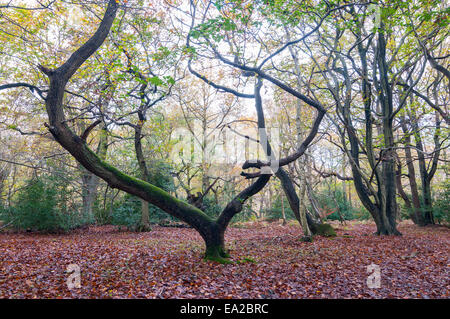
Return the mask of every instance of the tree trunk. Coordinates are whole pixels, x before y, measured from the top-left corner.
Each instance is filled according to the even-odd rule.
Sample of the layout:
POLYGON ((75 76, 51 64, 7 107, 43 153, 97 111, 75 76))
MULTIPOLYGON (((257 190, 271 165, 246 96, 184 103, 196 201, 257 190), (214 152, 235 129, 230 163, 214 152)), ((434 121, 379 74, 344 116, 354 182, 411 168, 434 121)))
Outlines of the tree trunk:
POLYGON ((91 174, 87 171, 80 167, 84 172, 82 179, 83 186, 82 187, 82 215, 86 223, 92 223, 94 218, 93 213, 93 206, 97 193, 98 179, 95 175, 91 174))
MULTIPOLYGON (((83 188, 82 189, 82 204, 83 202, 82 214, 88 224, 94 221, 93 206, 97 197, 97 194, 99 182, 99 177, 94 174, 90 172, 80 165, 80 170, 83 172, 82 177, 83 188)), ((106 128, 102 128, 99 135, 99 140, 96 152, 97 156, 104 161, 106 158, 108 146, 108 138, 106 128)))
POLYGON ((320 214, 320 209, 319 204, 317 200, 314 195, 313 190, 309 182, 307 180, 306 183, 306 189, 308 198, 311 204, 312 210, 313 211, 309 213, 313 218, 313 219, 317 220, 318 223, 322 223, 322 218, 320 214))
POLYGON ((280 194, 281 206, 281 210, 283 223, 282 224, 283 226, 286 225, 287 221, 286 220, 285 210, 284 199, 282 195, 283 194, 280 194))
MULTIPOLYGON (((439 152, 436 152, 433 159, 433 163, 432 168, 429 173, 427 169, 425 156, 424 155, 424 148, 420 134, 419 127, 417 121, 418 121, 413 110, 410 115, 415 137, 417 152, 419 164, 419 172, 421 180, 422 188, 422 203, 421 208, 422 226, 434 224, 434 219, 432 209, 431 181, 435 171, 437 164, 437 160, 439 156, 439 152)), ((439 148, 439 142, 435 142, 438 148, 439 148)))
POLYGON ((396 185, 399 196, 404 200, 406 206, 410 213, 410 218, 415 222, 413 223, 417 223, 416 217, 412 208, 411 200, 410 200, 403 187, 401 177, 402 171, 400 162, 397 166, 396 181, 396 185))
MULTIPOLYGON (((406 125, 406 120, 404 114, 401 118, 401 125, 403 132, 405 135, 404 139, 405 141, 405 159, 407 164, 408 174, 408 178, 410 186, 411 192, 412 206, 409 207, 412 211, 410 215, 411 218, 415 224, 423 226, 424 222, 422 216, 420 199, 418 189, 415 170, 410 147, 411 147, 411 137, 406 125)), ((399 187, 401 187, 401 177, 397 177, 400 179, 399 183, 399 187)))
POLYGON ((393 127, 393 111, 392 90, 388 76, 388 69, 386 59, 386 45, 384 25, 381 22, 381 27, 378 32, 378 58, 377 63, 380 74, 379 93, 380 104, 382 108, 383 122, 384 151, 380 156, 382 159, 382 176, 383 180, 382 185, 382 203, 381 218, 383 226, 379 231, 381 235, 385 232, 396 235, 401 234, 396 230, 397 207, 396 197, 395 166, 395 159, 393 127))
POLYGON ((424 224, 427 225, 433 225, 435 224, 434 215, 433 217, 432 199, 431 186, 430 182, 426 179, 425 184, 423 187, 423 193, 424 211, 423 216, 424 224))
POLYGON ((206 246, 205 255, 206 260, 216 261, 222 263, 227 263, 226 259, 229 255, 226 250, 225 245, 224 234, 227 227, 219 227, 217 224, 204 234, 203 237, 206 246))
MULTIPOLYGON (((282 167, 278 167, 275 173, 275 175, 280 181, 294 215, 300 224, 306 237, 311 237, 311 233, 306 216, 301 217, 300 206, 300 202, 293 183, 290 177, 282 167)), ((268 139, 265 127, 265 122, 260 91, 262 86, 262 79, 258 77, 255 86, 255 105, 258 121, 258 127, 260 135, 261 135, 259 139, 262 147, 270 161, 277 161, 277 159, 273 152, 272 148, 268 139)))
POLYGON ((5 182, 8 176, 9 172, 7 168, 6 167, 0 169, 0 208, 2 205, 4 206, 3 194, 5 182))
MULTIPOLYGON (((149 174, 145 159, 142 148, 142 129, 145 122, 145 115, 141 108, 138 113, 139 117, 139 123, 135 127, 135 135, 134 140, 136 157, 138 162, 141 178, 145 181, 149 182, 149 174)), ((141 199, 141 216, 140 223, 137 230, 143 232, 150 231, 151 229, 149 215, 149 203, 143 199, 141 199)))

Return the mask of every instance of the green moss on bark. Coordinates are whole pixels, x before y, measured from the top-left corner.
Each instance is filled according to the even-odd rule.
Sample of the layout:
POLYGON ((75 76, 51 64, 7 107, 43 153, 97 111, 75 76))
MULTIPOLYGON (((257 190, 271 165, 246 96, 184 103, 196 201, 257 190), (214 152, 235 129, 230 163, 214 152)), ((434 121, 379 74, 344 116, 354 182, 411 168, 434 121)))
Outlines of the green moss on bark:
POLYGON ((223 264, 229 264, 233 262, 229 259, 229 254, 225 251, 223 247, 219 246, 211 246, 206 248, 206 250, 204 260, 207 261, 212 261, 217 262, 223 264))
POLYGON ((303 242, 313 242, 313 236, 303 236, 300 240, 303 242))
POLYGON ((312 225, 311 230, 315 236, 316 235, 328 237, 335 237, 336 235, 336 233, 332 226, 326 223, 320 224, 315 223, 315 224, 312 225))
POLYGON ((198 208, 174 197, 162 189, 142 180, 133 177, 126 174, 104 161, 85 145, 84 150, 87 154, 86 158, 94 159, 86 166, 96 167, 94 174, 95 174, 108 181, 112 187, 116 187, 141 198, 155 205, 172 215, 185 221, 195 227, 193 224, 197 224, 197 222, 204 224, 214 223, 215 221, 198 208))

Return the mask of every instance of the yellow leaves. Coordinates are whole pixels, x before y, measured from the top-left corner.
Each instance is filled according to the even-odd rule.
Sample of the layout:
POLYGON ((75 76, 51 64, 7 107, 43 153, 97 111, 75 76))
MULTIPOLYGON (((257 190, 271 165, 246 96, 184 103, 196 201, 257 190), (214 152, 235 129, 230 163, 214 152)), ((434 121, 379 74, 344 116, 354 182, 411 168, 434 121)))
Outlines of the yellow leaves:
POLYGON ((396 41, 394 37, 390 37, 387 42, 387 48, 391 50, 394 50, 396 47, 396 41))

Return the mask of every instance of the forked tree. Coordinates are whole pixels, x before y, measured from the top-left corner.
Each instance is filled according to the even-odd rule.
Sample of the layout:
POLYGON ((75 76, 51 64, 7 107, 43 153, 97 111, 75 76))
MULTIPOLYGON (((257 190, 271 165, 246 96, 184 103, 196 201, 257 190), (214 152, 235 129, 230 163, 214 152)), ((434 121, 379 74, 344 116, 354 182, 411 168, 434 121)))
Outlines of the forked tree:
MULTIPOLYGON (((23 83, 8 84, 0 86, 0 90, 9 88, 24 87, 36 92, 44 99, 49 123, 45 125, 59 144, 65 149, 87 170, 106 181, 111 188, 116 188, 138 197, 158 207, 167 213, 185 222, 194 228, 202 237, 206 245, 205 258, 211 260, 226 262, 228 255, 225 248, 224 233, 232 218, 241 211, 246 200, 257 193, 265 186, 272 176, 271 172, 265 171, 260 173, 250 185, 242 191, 226 206, 217 219, 213 219, 205 214, 202 210, 184 201, 178 199, 161 189, 148 182, 128 175, 109 164, 88 147, 85 136, 90 132, 86 132, 79 136, 69 127, 64 110, 66 86, 76 72, 101 46, 107 37, 112 26, 120 6, 116 0, 110 0, 105 13, 94 34, 83 44, 59 67, 51 69, 41 65, 40 69, 49 79, 49 88, 44 92, 34 85, 23 83)), ((281 165, 285 165, 300 157, 315 135, 314 130, 302 144, 297 152, 288 158, 280 160, 281 165)), ((315 126, 319 124, 324 112, 323 108, 319 107, 319 117, 316 121, 315 126)), ((259 161, 255 164, 259 168, 267 166, 267 162, 259 161)))

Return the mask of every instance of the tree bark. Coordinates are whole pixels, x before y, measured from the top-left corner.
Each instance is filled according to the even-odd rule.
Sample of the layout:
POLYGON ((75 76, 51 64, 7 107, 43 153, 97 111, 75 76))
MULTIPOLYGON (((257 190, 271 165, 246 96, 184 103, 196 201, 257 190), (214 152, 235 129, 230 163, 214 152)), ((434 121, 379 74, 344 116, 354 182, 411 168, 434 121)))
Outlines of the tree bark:
POLYGON ((4 188, 5 184, 5 182, 9 174, 9 170, 6 165, 5 167, 0 168, 0 207, 3 206, 5 206, 3 195, 4 188))
POLYGON ((440 129, 440 122, 436 111, 436 128, 434 136, 435 151, 431 163, 430 168, 428 171, 424 152, 424 147, 419 129, 418 120, 412 108, 410 113, 412 128, 415 134, 414 133, 419 164, 419 171, 422 187, 422 201, 421 210, 422 224, 423 226, 435 224, 433 213, 432 203, 431 182, 436 171, 440 154, 440 145, 439 141, 440 129))
POLYGON ((379 96, 381 104, 383 117, 383 129, 384 145, 385 149, 382 155, 382 173, 383 177, 382 190, 382 212, 381 217, 384 227, 380 234, 399 234, 396 228, 397 211, 395 173, 395 162, 394 139, 392 122, 393 120, 393 112, 392 89, 389 83, 387 62, 386 61, 386 50, 385 31, 383 27, 382 22, 378 34, 378 59, 377 63, 380 75, 380 85, 381 90, 379 96))
MULTIPOLYGON (((406 125, 406 120, 404 114, 401 119, 401 125, 403 132, 405 135, 404 139, 405 141, 405 159, 407 164, 408 174, 408 178, 411 191, 412 207, 410 202, 408 207, 413 210, 410 216, 414 223, 418 225, 424 225, 424 222, 422 216, 420 199, 418 189, 416 178, 416 174, 413 160, 411 152, 411 138, 410 133, 406 125)), ((399 175, 399 187, 401 187, 401 178, 399 175)), ((405 195, 401 197, 404 198, 405 195)))
MULTIPOLYGON (((140 172, 140 177, 145 181, 149 182, 150 177, 143 152, 142 147, 142 129, 145 122, 145 116, 141 108, 138 113, 139 115, 139 121, 135 127, 135 135, 134 140, 136 157, 137 159, 140 172)), ((141 198, 141 217, 139 226, 138 230, 143 232, 151 230, 150 222, 149 211, 149 203, 145 200, 141 198)))
POLYGON ((282 224, 283 226, 287 224, 286 216, 285 211, 284 199, 282 195, 282 192, 279 197, 281 202, 281 210, 283 223, 282 224))
MULTIPOLYGON (((368 47, 364 47, 361 34, 361 28, 358 27, 356 35, 358 53, 361 61, 362 99, 364 107, 365 131, 365 151, 372 173, 370 178, 364 176, 360 164, 360 142, 357 136, 357 131, 353 125, 350 109, 352 85, 345 62, 340 55, 340 60, 343 66, 342 73, 345 79, 346 96, 342 105, 340 100, 336 100, 338 112, 341 112, 350 147, 347 153, 350 161, 355 189, 361 202, 373 217, 377 227, 376 235, 401 235, 396 226, 397 209, 396 196, 397 191, 396 186, 395 153, 393 148, 394 142, 392 123, 393 106, 392 101, 392 93, 388 78, 384 24, 382 22, 379 29, 374 65, 379 75, 379 80, 375 78, 373 82, 377 92, 381 106, 382 120, 382 130, 384 141, 384 149, 379 153, 380 158, 377 162, 373 149, 373 125, 371 84, 368 78, 367 53, 368 47), (377 191, 372 184, 372 178, 376 179, 377 191), (378 165, 381 161, 381 169, 378 165)), ((356 14, 352 8, 352 15, 356 14)), ((345 148, 345 139, 343 143, 345 148)))
MULTIPOLYGON (((81 167, 82 173, 83 171, 82 178, 83 187, 82 191, 83 215, 88 223, 92 222, 94 220, 93 211, 93 206, 97 196, 98 187, 99 183, 99 178, 95 175, 85 169, 81 167)), ((102 128, 99 135, 99 140, 97 148, 96 153, 100 159, 105 160, 107 155, 108 141, 106 129, 102 128)))
MULTIPOLYGON (((278 167, 275 173, 275 175, 280 181, 294 215, 300 224, 306 237, 312 237, 304 211, 302 217, 300 210, 300 202, 293 183, 286 171, 282 167, 278 167)), ((270 161, 278 161, 273 151, 268 138, 265 125, 264 111, 262 105, 262 100, 260 92, 262 85, 262 78, 257 77, 255 85, 255 106, 257 115, 259 132, 261 136, 259 139, 262 147, 270 161)))

